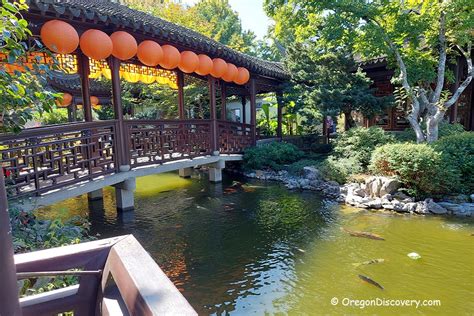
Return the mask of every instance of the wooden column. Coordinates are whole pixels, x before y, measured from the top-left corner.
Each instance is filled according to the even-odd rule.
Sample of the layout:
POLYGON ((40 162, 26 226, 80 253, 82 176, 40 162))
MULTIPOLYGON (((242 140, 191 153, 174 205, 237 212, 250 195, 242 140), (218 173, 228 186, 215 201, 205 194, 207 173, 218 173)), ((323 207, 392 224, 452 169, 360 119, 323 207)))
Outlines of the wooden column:
POLYGON ((226 89, 226 84, 223 82, 222 81, 221 88, 221 120, 226 120, 226 96, 227 98, 226 89))
POLYGON ((2 168, 0 168, 0 279, 2 284, 0 287, 0 295, 2 302, 0 305, 0 315, 21 315, 18 296, 18 288, 16 274, 16 269, 14 261, 14 254, 12 237, 12 233, 8 209, 7 198, 5 187, 4 177, 2 168))
POLYGON ((208 79, 209 86, 210 108, 211 130, 211 150, 213 155, 219 155, 218 151, 219 149, 217 144, 218 144, 217 128, 216 105, 216 84, 215 79, 209 76, 208 79))
POLYGON ((282 91, 278 91, 276 92, 277 106, 277 137, 281 139, 282 139, 282 120, 283 100, 283 95, 282 91))
POLYGON ((244 96, 242 96, 242 101, 241 99, 242 105, 242 123, 245 124, 246 124, 246 97, 244 96))
POLYGON ((178 107, 179 119, 181 120, 185 119, 184 90, 184 75, 181 71, 177 71, 177 76, 178 96, 178 107))
POLYGON ((120 66, 120 60, 112 56, 108 60, 108 64, 111 70, 112 90, 112 96, 114 111, 114 116, 117 121, 117 132, 116 130, 117 139, 116 143, 118 147, 116 153, 117 151, 117 156, 118 164, 120 171, 128 171, 130 168, 128 158, 128 149, 123 121, 123 109, 122 104, 121 95, 120 66))
POLYGON ((250 79, 250 115, 251 121, 250 119, 251 128, 252 144, 255 145, 256 143, 256 86, 255 79, 250 79))
POLYGON ((81 53, 78 53, 78 72, 80 76, 81 80, 81 86, 83 103, 84 119, 87 123, 92 121, 92 109, 90 99, 90 87, 89 76, 90 72, 89 65, 89 61, 88 57, 81 53))

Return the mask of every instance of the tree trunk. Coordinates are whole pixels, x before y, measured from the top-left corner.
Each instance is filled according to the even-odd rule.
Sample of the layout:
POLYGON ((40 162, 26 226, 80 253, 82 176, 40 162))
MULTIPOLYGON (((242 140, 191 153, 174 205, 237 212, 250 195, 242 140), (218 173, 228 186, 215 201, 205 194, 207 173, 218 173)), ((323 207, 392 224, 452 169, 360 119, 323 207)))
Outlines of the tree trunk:
POLYGON ((425 137, 423 133, 422 129, 419 122, 418 121, 417 117, 410 115, 407 118, 410 123, 410 124, 415 132, 416 136, 416 139, 417 143, 422 143, 425 141, 425 137))

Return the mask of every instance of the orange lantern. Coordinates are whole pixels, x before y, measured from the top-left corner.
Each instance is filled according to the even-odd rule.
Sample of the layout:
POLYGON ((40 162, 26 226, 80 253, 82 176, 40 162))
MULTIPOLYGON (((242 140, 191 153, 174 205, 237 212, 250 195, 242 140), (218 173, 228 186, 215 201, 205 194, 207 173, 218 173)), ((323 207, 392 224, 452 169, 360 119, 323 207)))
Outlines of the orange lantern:
POLYGON ((181 53, 179 67, 180 70, 186 73, 191 73, 195 71, 198 68, 199 64, 199 59, 197 55, 193 52, 189 51, 185 51, 181 53))
POLYGON ((172 69, 176 68, 179 64, 180 62, 181 56, 178 50, 174 46, 168 45, 164 45, 163 47, 162 45, 163 54, 163 58, 161 62, 160 61, 160 66, 166 69, 172 69))
POLYGON ((227 64, 224 60, 219 58, 215 58, 214 60, 213 58, 213 66, 212 70, 210 74, 214 77, 216 78, 220 78, 224 75, 227 70, 227 64))
POLYGON ((105 33, 99 30, 95 29, 91 29, 86 31, 81 35, 80 40, 80 47, 83 53, 87 56, 93 59, 97 60, 104 59, 108 57, 112 54, 113 48, 113 43, 109 36, 105 33))
POLYGON ((92 107, 94 110, 100 110, 101 106, 102 105, 97 104, 93 104, 92 107))
POLYGON ((240 85, 243 85, 248 82, 250 78, 250 74, 248 70, 246 68, 240 67, 238 69, 238 73, 234 80, 234 82, 240 85))
POLYGON ((231 82, 236 78, 238 74, 238 70, 236 66, 234 64, 228 63, 226 72, 222 77, 223 80, 227 82, 231 82))
POLYGON ((59 20, 50 20, 43 25, 40 32, 40 36, 42 41, 47 48, 52 51, 56 53, 63 54, 67 54, 71 53, 76 50, 79 44, 79 36, 77 32, 74 27, 67 23, 59 20))
POLYGON ((63 93, 62 98, 56 101, 57 106, 60 107, 66 107, 71 104, 73 98, 71 94, 67 93, 63 93))
POLYGON ((91 104, 94 105, 98 105, 99 103, 99 98, 95 96, 91 96, 90 99, 91 104))
POLYGON ((112 55, 121 60, 127 60, 135 56, 137 52, 137 43, 134 37, 128 33, 123 31, 116 31, 109 36, 112 41, 113 45, 112 55))
POLYGON ((198 68, 194 71, 198 74, 202 76, 205 76, 211 73, 213 67, 213 63, 212 59, 207 56, 208 55, 201 54, 199 56, 198 54, 199 63, 198 68))
POLYGON ((162 61, 163 57, 163 51, 161 46, 157 43, 153 41, 149 40, 145 40, 138 45, 138 49, 137 54, 138 58, 144 65, 153 67, 157 65, 162 61))

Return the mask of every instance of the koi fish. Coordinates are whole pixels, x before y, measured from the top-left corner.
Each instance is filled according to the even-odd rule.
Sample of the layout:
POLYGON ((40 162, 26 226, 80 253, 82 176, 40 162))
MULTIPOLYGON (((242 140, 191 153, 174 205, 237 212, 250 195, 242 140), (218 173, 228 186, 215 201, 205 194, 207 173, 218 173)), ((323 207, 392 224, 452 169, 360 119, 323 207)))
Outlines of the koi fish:
POLYGON ((384 238, 376 234, 368 232, 366 232, 352 231, 345 228, 342 228, 342 230, 346 232, 350 235, 355 237, 359 237, 371 239, 376 240, 385 240, 384 238))
POLYGON ((366 282, 375 286, 381 289, 382 290, 384 290, 384 287, 377 282, 372 279, 369 277, 359 274, 359 278, 366 282))
POLYGON ((386 260, 382 259, 374 259, 360 263, 354 263, 352 264, 356 267, 358 267, 362 265, 368 265, 378 263, 382 263, 386 260))

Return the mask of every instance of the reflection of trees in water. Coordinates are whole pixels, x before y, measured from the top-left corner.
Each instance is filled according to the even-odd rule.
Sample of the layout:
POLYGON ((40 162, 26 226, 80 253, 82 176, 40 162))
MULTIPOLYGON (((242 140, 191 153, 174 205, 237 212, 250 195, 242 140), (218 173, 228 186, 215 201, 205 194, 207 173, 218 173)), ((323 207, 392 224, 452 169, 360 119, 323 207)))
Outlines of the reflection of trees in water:
MULTIPOLYGON (((272 274, 281 274, 282 267, 291 273, 293 262, 293 252, 305 237, 314 236, 325 223, 320 198, 313 194, 304 196, 300 193, 289 192, 279 186, 266 186, 253 192, 240 192, 232 194, 213 193, 217 196, 204 197, 195 201, 198 206, 195 212, 194 223, 188 223, 184 228, 188 244, 186 250, 186 258, 190 282, 184 285, 186 298, 202 313, 218 313, 234 311, 238 298, 258 294, 264 286, 269 285, 267 278, 272 279, 272 274), (233 205, 235 209, 225 210, 224 205, 233 205)), ((224 183, 225 188, 232 183, 224 183)))

